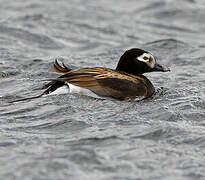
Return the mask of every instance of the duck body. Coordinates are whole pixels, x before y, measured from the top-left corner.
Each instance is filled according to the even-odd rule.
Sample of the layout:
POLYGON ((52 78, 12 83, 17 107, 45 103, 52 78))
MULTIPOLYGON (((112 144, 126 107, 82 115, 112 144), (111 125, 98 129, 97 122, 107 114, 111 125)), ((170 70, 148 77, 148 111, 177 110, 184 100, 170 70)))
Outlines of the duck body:
POLYGON ((91 96, 97 98, 112 98, 120 100, 132 99, 137 98, 147 98, 153 95, 155 89, 151 82, 142 74, 149 72, 158 71, 165 72, 169 71, 169 69, 160 65, 156 62, 156 58, 150 53, 141 49, 135 48, 128 50, 121 56, 116 69, 112 69, 101 67, 96 67, 76 69, 70 69, 64 64, 60 65, 56 59, 54 65, 54 70, 58 73, 63 73, 63 75, 55 79, 51 79, 50 82, 43 86, 44 92, 38 96, 34 97, 26 98, 15 101, 14 102, 31 99, 37 98, 43 96, 43 95, 63 93, 76 93, 91 96))
MULTIPOLYGON (((130 99, 137 97, 150 97, 154 92, 154 88, 152 84, 145 76, 141 75, 133 75, 123 72, 106 68, 100 67, 96 67, 92 68, 83 68, 69 71, 64 75, 55 80, 53 80, 53 84, 48 88, 46 93, 49 94, 56 91, 54 87, 57 89, 63 86, 68 86, 68 92, 81 94, 99 98, 99 97, 104 98, 108 97, 121 100, 130 99)), ((58 73, 60 68, 56 60, 55 68, 58 68, 58 73)))

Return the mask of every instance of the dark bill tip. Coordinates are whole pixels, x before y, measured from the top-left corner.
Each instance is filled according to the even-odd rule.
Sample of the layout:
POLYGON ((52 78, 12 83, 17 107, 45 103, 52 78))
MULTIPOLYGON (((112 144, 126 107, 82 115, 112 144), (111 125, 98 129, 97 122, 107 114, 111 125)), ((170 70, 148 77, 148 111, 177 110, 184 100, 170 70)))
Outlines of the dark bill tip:
POLYGON ((153 67, 153 71, 157 71, 166 72, 170 71, 170 69, 166 67, 156 63, 154 69, 153 67))
POLYGON ((168 67, 162 66, 162 71, 165 72, 169 72, 170 70, 168 67))

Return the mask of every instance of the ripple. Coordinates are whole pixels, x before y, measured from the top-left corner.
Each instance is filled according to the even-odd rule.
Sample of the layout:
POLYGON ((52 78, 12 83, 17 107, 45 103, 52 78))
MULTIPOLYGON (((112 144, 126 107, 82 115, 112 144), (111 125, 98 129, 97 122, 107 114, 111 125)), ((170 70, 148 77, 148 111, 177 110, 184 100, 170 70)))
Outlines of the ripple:
POLYGON ((19 28, 9 27, 1 25, 0 26, 0 33, 5 34, 9 36, 11 36, 20 40, 21 41, 22 41, 32 42, 32 44, 37 44, 40 48, 51 49, 60 49, 64 47, 64 45, 58 42, 57 42, 51 38, 45 35, 34 33, 32 33, 30 32, 19 28))
POLYGON ((175 134, 170 130, 172 129, 158 128, 154 130, 153 129, 146 131, 144 134, 132 137, 133 138, 139 138, 146 139, 155 140, 159 140, 163 138, 165 139, 173 136, 175 134))
POLYGON ((17 143, 11 142, 1 142, 0 145, 0 147, 6 147, 15 145, 17 143))
POLYGON ((145 45, 150 46, 155 46, 155 48, 162 48, 167 50, 167 49, 171 50, 169 49, 183 48, 183 49, 187 47, 188 47, 188 45, 182 41, 174 39, 170 39, 172 38, 168 39, 163 39, 159 40, 146 43, 145 45))

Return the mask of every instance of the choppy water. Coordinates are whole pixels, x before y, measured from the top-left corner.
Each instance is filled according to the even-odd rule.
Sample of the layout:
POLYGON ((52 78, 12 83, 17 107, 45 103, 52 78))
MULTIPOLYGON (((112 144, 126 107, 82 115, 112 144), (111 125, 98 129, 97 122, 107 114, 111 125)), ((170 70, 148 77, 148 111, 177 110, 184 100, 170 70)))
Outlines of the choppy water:
POLYGON ((0 179, 9 180, 13 179, 18 180, 26 179, 39 180, 62 180, 66 179, 79 180, 91 179, 108 180, 164 179, 169 180, 205 179, 205 22, 205 2, 201 0, 172 0, 120 1, 116 0, 96 1, 71 0, 51 1, 29 0, 10 1, 0 0, 0 7, 0 164, 0 179), (52 68, 54 58, 63 58, 66 64, 77 67, 96 66, 102 66, 114 68, 121 54, 130 47, 139 47, 150 51, 159 58, 159 62, 171 68, 171 73, 151 73, 146 75, 153 83, 156 88, 156 93, 151 99, 140 102, 126 102, 106 100, 100 101, 76 95, 66 95, 50 96, 30 101, 9 104, 8 101, 40 93, 34 89, 41 87, 44 83, 44 79, 57 77, 52 68))

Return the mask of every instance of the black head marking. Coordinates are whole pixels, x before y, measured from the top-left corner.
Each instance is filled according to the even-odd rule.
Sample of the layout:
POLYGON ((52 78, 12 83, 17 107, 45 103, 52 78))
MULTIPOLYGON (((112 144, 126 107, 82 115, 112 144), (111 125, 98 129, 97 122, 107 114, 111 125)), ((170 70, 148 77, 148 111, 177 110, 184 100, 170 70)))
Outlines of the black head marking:
POLYGON ((168 71, 168 68, 163 67, 160 65, 156 63, 156 59, 147 51, 140 49, 136 48, 132 48, 134 49, 127 50, 121 57, 118 63, 116 70, 118 71, 122 71, 130 74, 137 75, 142 74, 148 72, 156 71, 160 71, 164 72, 168 71), (148 65, 145 61, 139 60, 140 56, 144 55, 142 54, 150 54, 150 57, 153 58, 154 58, 154 63, 152 67, 148 65), (159 68, 160 67, 162 68, 159 68))
POLYGON ((134 49, 127 50, 121 57, 118 63, 116 70, 120 71, 124 71, 124 72, 136 75, 138 74, 142 74, 146 72, 150 72, 150 68, 151 69, 145 62, 143 62, 136 59, 145 53, 150 53, 146 51, 141 49, 136 48, 132 48, 134 49))

